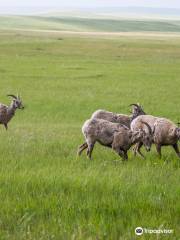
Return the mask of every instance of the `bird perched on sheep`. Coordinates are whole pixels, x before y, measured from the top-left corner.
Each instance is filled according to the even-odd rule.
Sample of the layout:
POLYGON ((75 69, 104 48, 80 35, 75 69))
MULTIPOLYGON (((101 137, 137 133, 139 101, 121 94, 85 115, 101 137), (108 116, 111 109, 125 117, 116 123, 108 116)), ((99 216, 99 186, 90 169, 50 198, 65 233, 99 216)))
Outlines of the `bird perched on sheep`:
MULTIPOLYGON (((95 143, 98 142, 102 145, 111 148, 117 152, 123 159, 128 159, 127 152, 130 148, 131 146, 140 141, 141 142, 142 141, 145 146, 149 151, 151 147, 151 142, 147 140, 146 136, 147 136, 144 130, 132 131, 129 128, 124 125, 117 123, 113 123, 106 120, 93 118, 88 120, 84 123, 84 124, 82 128, 82 132, 85 138, 86 142, 79 147, 78 152, 79 156, 87 147, 87 155, 91 160, 91 156, 95 143)), ((147 125, 149 124, 145 123, 143 124, 147 125)))
POLYGON ((10 105, 8 106, 1 103, 0 106, 0 124, 3 124, 7 131, 8 127, 8 124, 9 122, 13 117, 14 116, 17 109, 23 109, 24 107, 22 103, 22 101, 20 97, 18 96, 12 95, 14 94, 8 94, 10 95, 6 95, 12 97, 12 100, 10 105))
MULTIPOLYGON (((140 116, 133 120, 131 124, 131 130, 134 131, 141 130, 139 129, 144 130, 144 126, 142 125, 142 121, 146 121, 150 126, 152 130, 153 136, 153 142, 160 157, 161 157, 161 147, 164 146, 168 146, 168 145, 172 146, 179 158, 180 154, 178 146, 178 140, 180 140, 180 128, 176 126, 173 122, 168 119, 165 118, 155 117, 151 115, 143 115, 145 116, 140 116)), ((141 151, 140 150, 142 146, 142 142, 140 142, 136 145, 135 150, 135 154, 138 153, 142 155, 141 151)))

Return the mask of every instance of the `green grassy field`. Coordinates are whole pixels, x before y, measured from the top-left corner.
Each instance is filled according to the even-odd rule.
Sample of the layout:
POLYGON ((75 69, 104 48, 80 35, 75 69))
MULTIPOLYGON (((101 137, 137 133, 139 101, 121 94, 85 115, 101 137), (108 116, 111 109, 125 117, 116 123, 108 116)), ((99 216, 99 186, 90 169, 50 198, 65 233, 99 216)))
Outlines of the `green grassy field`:
POLYGON ((25 110, 19 111, 10 123, 7 133, 1 125, 0 132, 0 239, 20 240, 41 239, 94 239, 108 239, 133 240, 139 238, 135 236, 134 229, 138 226, 149 228, 174 229, 174 233, 169 235, 144 235, 138 239, 179 239, 180 233, 180 184, 180 162, 171 148, 163 148, 163 159, 158 159, 154 147, 150 153, 146 153, 146 160, 135 158, 129 151, 129 159, 128 163, 123 163, 115 153, 97 144, 93 153, 93 161, 88 160, 84 154, 78 159, 76 155, 77 148, 84 140, 80 130, 84 121, 89 118, 93 111, 100 108, 116 112, 129 113, 129 103, 140 102, 147 113, 167 117, 177 123, 180 118, 179 98, 180 54, 180 44, 179 39, 162 38, 144 39, 122 37, 114 39, 71 37, 56 35, 29 36, 24 33, 13 33, 0 31, 0 101, 4 103, 10 103, 5 94, 19 92, 24 100, 25 110))

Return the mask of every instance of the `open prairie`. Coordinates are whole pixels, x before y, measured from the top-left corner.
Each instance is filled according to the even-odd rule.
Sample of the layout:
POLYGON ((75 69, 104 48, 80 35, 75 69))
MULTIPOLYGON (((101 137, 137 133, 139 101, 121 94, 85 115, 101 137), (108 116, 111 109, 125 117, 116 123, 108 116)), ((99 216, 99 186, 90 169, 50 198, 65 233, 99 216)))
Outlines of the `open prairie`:
MULTIPOLYGON (((137 238, 133 230, 139 226, 151 229, 174 229, 173 234, 165 235, 158 235, 158 239, 179 239, 180 233, 180 161, 176 156, 174 150, 168 147, 163 149, 163 159, 158 159, 154 147, 150 153, 145 152, 146 160, 134 156, 129 151, 129 161, 125 163, 112 151, 97 144, 93 153, 93 161, 88 160, 84 153, 80 158, 76 156, 77 147, 84 141, 81 131, 82 124, 97 109, 105 109, 116 112, 129 114, 129 103, 139 102, 143 105, 146 112, 155 115, 167 117, 177 123, 180 119, 180 110, 179 106, 180 96, 179 86, 180 82, 180 42, 178 38, 155 37, 150 39, 136 36, 110 38, 100 37, 82 37, 57 34, 48 34, 4 31, 0 31, 0 101, 7 104, 11 101, 5 95, 18 92, 22 95, 25 107, 24 111, 19 110, 10 123, 8 132, 1 125, 0 132, 0 238, 12 240, 48 239, 111 239, 132 240, 137 238)), ((156 239, 156 235, 144 234, 141 239, 156 239)))

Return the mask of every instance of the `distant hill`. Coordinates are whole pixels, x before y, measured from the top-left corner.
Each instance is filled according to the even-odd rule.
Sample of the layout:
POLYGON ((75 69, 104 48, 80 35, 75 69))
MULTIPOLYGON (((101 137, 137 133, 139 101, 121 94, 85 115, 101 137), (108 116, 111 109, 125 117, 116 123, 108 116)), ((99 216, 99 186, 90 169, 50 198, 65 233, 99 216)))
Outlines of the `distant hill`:
MULTIPOLYGON (((88 12, 75 11, 63 12, 53 12, 44 14, 34 15, 18 15, 20 16, 14 15, 0 16, 0 29, 22 29, 26 30, 30 29, 43 30, 76 31, 87 31, 110 32, 180 32, 180 19, 162 18, 149 18, 149 19, 141 17, 137 18, 128 17, 124 17, 125 11, 121 14, 120 13, 121 8, 119 9, 108 9, 108 12, 103 11, 103 9, 98 9, 95 13, 85 10, 88 12), (117 18, 115 14, 116 10, 118 14, 117 18)), ((137 8, 144 14, 147 9, 145 8, 137 8)), ((167 11, 176 13, 180 10, 175 11, 175 10, 167 10, 167 11)), ((151 9, 151 15, 153 11, 157 12, 157 9, 151 9)), ((137 13, 134 8, 131 9, 137 13)), ((158 13, 159 15, 160 10, 159 8, 158 13)), ((165 10, 162 11, 165 12, 165 10)))
POLYGON ((101 17, 120 18, 124 17, 133 18, 167 18, 179 18, 180 20, 180 9, 172 8, 163 8, 141 7, 108 7, 100 8, 102 7, 94 8, 64 8, 66 9, 55 7, 21 7, 2 7, 1 6, 0 11, 1 16, 2 14, 6 15, 8 14, 13 15, 11 14, 18 15, 38 15, 65 16, 74 17, 72 16, 87 17, 101 17))

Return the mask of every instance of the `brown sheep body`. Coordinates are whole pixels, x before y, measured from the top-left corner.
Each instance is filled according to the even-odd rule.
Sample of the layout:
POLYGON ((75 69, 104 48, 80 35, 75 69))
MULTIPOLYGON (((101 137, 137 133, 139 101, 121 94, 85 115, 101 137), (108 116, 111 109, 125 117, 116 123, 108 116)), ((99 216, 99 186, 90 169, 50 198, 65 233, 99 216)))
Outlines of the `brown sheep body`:
POLYGON ((24 107, 21 100, 19 96, 11 95, 7 95, 13 98, 13 100, 11 102, 10 106, 4 105, 5 104, 0 104, 0 124, 3 124, 5 127, 7 131, 8 128, 8 124, 9 122, 13 117, 14 116, 17 109, 23 109, 24 107))
MULTIPOLYGON (((180 153, 178 147, 178 141, 180 138, 180 128, 176 127, 178 126, 168 119, 165 118, 155 117, 151 115, 143 115, 145 116, 140 116, 133 120, 131 124, 131 130, 135 131, 136 130, 140 129, 144 129, 144 125, 143 127, 142 122, 143 121, 147 122, 150 126, 152 130, 153 134, 153 142, 160 157, 161 157, 161 147, 163 146, 167 146, 171 145, 174 149, 178 156, 180 157, 180 153)), ((135 154, 138 153, 142 155, 141 151, 140 151, 142 144, 143 143, 138 143, 135 149, 135 154)))
POLYGON ((95 143, 98 142, 102 145, 111 148, 117 152, 119 156, 120 156, 124 159, 128 159, 127 152, 130 148, 131 146, 140 141, 141 142, 142 141, 147 149, 148 150, 150 150, 151 146, 150 142, 148 142, 146 137, 147 135, 144 130, 132 131, 130 129, 123 125, 118 123, 113 123, 106 120, 93 118, 88 120, 84 123, 84 124, 82 128, 82 132, 85 138, 86 142, 79 147, 78 154, 80 155, 87 147, 87 154, 90 159, 95 143))
MULTIPOLYGON (((129 115, 115 113, 104 110, 98 110, 93 113, 91 117, 93 120, 93 118, 106 120, 113 123, 118 123, 128 127, 129 128, 130 128, 130 124, 132 120, 136 118, 137 116, 146 114, 143 110, 143 109, 140 104, 133 104, 129 105, 132 106, 132 113, 129 117, 129 115)), ((88 148, 87 143, 85 143, 81 146, 88 148)))

